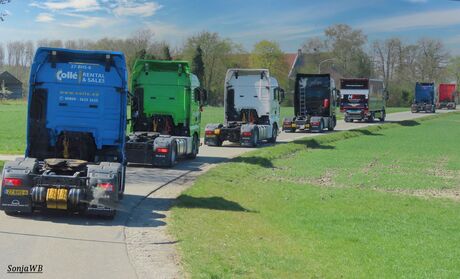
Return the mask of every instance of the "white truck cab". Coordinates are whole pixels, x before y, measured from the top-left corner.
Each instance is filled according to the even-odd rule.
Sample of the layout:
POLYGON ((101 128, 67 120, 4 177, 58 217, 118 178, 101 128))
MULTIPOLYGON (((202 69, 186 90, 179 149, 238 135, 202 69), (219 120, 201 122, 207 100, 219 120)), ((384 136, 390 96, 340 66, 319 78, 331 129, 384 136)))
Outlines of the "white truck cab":
POLYGON ((224 92, 225 120, 224 124, 207 124, 206 129, 205 144, 220 146, 224 140, 228 140, 232 142, 238 142, 243 145, 256 146, 261 140, 267 140, 274 143, 278 134, 280 122, 280 103, 284 97, 284 92, 279 86, 278 82, 275 78, 271 77, 267 69, 229 69, 226 74, 224 92))

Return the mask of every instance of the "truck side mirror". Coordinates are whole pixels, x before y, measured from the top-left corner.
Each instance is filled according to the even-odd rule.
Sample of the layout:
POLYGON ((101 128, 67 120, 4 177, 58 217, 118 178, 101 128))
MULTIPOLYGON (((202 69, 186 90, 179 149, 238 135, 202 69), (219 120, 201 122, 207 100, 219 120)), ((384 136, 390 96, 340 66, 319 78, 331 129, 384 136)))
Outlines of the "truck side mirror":
POLYGON ((284 90, 280 87, 276 87, 274 90, 274 98, 276 101, 277 99, 279 103, 283 102, 284 98, 285 98, 285 94, 284 90))
POLYGON ((201 89, 200 92, 200 105, 203 106, 207 106, 208 104, 208 93, 206 89, 201 89))
POLYGON ((341 94, 340 90, 336 89, 335 91, 335 95, 336 103, 339 104, 341 99, 341 94))
POLYGON ((194 92, 193 96, 194 94, 194 101, 196 102, 200 102, 201 100, 201 92, 200 88, 196 87, 198 88, 195 88, 193 94, 194 92))

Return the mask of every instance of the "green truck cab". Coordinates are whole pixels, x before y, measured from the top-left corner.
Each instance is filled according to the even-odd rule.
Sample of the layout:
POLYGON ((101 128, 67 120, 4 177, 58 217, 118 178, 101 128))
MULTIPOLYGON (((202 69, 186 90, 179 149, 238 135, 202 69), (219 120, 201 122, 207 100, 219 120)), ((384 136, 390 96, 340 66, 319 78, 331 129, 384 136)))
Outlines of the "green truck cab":
POLYGON ((131 77, 131 90, 133 94, 131 100, 130 134, 126 146, 127 161, 131 163, 173 167, 179 157, 195 158, 199 152, 200 140, 201 111, 207 100, 207 93, 200 85, 198 78, 190 72, 189 62, 183 61, 137 60, 134 66, 131 77))

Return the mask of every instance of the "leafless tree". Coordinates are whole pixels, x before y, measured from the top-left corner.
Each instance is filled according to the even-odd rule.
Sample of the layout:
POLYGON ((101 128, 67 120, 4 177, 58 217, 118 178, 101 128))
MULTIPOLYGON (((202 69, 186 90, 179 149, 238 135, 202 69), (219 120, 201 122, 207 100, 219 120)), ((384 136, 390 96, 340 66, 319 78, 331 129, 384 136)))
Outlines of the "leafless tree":
POLYGON ((391 38, 384 41, 374 41, 372 45, 373 46, 374 60, 374 66, 376 69, 376 73, 383 79, 385 84, 388 85, 393 79, 396 72, 401 65, 400 55, 402 43, 399 38, 391 38))
POLYGON ((3 44, 0 43, 0 68, 3 68, 5 60, 5 55, 4 48, 3 44))
POLYGON ((420 74, 420 78, 425 81, 439 81, 442 77, 443 73, 445 73, 448 62, 449 56, 448 52, 446 51, 442 42, 435 39, 431 39, 425 38, 418 41, 419 50, 418 57, 418 63, 420 74))

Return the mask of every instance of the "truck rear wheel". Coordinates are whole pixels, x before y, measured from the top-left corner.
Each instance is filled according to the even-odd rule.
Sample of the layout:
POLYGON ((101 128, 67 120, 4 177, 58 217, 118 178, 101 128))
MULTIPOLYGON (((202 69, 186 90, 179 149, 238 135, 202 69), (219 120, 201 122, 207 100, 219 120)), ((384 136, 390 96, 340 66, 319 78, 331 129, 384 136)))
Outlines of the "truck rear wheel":
POLYGON ((278 132, 278 128, 276 124, 274 124, 272 132, 272 137, 267 141, 271 143, 276 143, 278 132))
POLYGON ((124 195, 125 184, 126 178, 126 167, 123 167, 123 169, 121 173, 119 174, 121 178, 120 183, 121 183, 120 186, 118 194, 118 199, 121 200, 123 199, 124 195))
POLYGON ((380 122, 384 122, 386 117, 386 113, 384 109, 381 113, 381 117, 379 118, 380 122))
POLYGON ((176 164, 177 154, 177 150, 175 142, 173 140, 173 143, 171 145, 170 161, 169 162, 168 167, 172 167, 176 164))
POLYGON ((329 131, 333 131, 336 125, 336 118, 334 117, 330 123, 329 127, 328 128, 329 131))
POLYGON ((259 132, 257 128, 255 128, 253 132, 253 141, 252 145, 253 147, 257 147, 259 142, 259 132))
POLYGON ((195 159, 197 157, 199 150, 199 140, 197 135, 195 134, 194 133, 192 144, 192 152, 186 156, 190 159, 195 159))
POLYGON ((324 131, 324 123, 322 119, 320 122, 319 133, 323 133, 324 131))
POLYGON ((372 113, 368 116, 367 121, 367 122, 371 123, 374 122, 374 114, 372 113))

